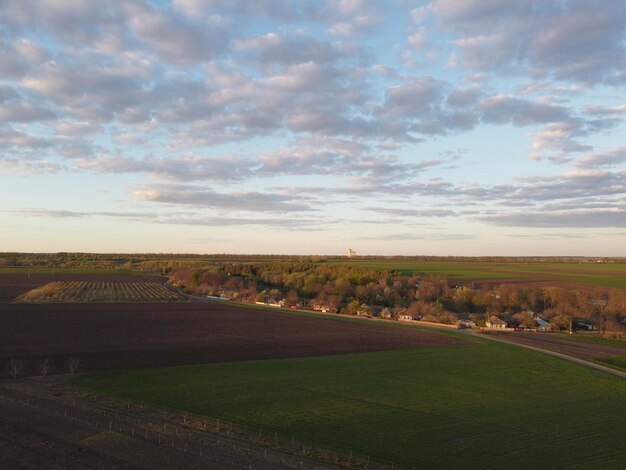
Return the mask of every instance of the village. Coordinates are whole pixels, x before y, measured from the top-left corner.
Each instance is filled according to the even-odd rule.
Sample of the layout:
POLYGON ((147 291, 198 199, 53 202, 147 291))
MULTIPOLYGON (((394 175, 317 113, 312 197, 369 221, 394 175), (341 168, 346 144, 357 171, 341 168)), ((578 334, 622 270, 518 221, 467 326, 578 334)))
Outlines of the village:
POLYGON ((499 332, 527 331, 532 332, 588 332, 614 337, 623 337, 626 320, 622 315, 625 294, 620 291, 595 291, 588 293, 557 287, 547 287, 539 289, 518 288, 507 285, 485 286, 458 284, 440 276, 426 276, 422 277, 362 271, 356 273, 337 268, 308 266, 287 266, 279 267, 274 264, 270 267, 261 265, 253 267, 247 266, 242 271, 230 264, 226 274, 213 270, 202 271, 178 270, 171 274, 171 284, 189 293, 217 301, 235 301, 271 307, 403 322, 418 322, 460 329, 495 330, 499 332))

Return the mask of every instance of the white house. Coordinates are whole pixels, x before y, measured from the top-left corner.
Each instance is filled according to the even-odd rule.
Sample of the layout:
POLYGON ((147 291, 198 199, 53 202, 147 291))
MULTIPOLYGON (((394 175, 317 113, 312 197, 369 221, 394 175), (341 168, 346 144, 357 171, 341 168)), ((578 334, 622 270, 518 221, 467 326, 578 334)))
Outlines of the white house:
POLYGON ((537 324, 537 330, 540 331, 548 331, 552 328, 550 328, 550 323, 538 316, 534 316, 534 319, 537 324))
POLYGON ((503 320, 495 316, 490 316, 486 323, 487 328, 494 329, 503 329, 507 328, 507 323, 503 320))

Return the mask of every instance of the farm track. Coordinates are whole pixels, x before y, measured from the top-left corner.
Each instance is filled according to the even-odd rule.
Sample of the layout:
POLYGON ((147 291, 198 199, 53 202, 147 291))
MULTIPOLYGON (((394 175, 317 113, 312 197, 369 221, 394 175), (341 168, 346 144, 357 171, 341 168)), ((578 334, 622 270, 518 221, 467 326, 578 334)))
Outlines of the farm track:
MULTIPOLYGON (((132 446, 139 451, 150 455, 151 460, 159 460, 159 454, 171 461, 173 454, 177 468, 289 469, 299 468, 317 470, 336 468, 380 468, 345 455, 313 448, 309 445, 282 439, 277 436, 243 430, 226 423, 197 416, 164 411, 83 393, 64 386, 65 377, 58 376, 44 379, 26 379, 18 383, 0 383, 0 427, 4 432, 5 438, 0 437, 0 466, 7 468, 18 467, 28 461, 35 467, 45 466, 55 460, 63 469, 70 465, 74 468, 147 468, 137 464, 137 455, 128 462, 128 456, 113 451, 103 455, 101 449, 90 447, 89 441, 98 442, 99 438, 133 440, 132 446)), ((169 468, 166 462, 159 468, 169 468)))

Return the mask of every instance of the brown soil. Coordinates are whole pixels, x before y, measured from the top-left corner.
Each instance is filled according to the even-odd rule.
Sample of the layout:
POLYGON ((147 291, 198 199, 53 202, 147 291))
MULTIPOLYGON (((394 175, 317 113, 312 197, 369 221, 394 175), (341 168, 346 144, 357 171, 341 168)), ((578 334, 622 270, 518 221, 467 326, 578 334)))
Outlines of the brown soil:
MULTIPOLYGON (((282 312, 254 309, 228 303, 191 302, 187 303, 167 303, 111 304, 0 304, 0 364, 10 357, 27 358, 30 365, 29 371, 34 374, 37 358, 51 357, 57 372, 66 372, 69 355, 81 358, 81 371, 138 367, 170 366, 197 363, 314 356, 399 349, 441 347, 468 343, 460 339, 435 332, 387 327, 373 322, 365 324, 326 318, 303 316, 288 311, 282 312)), ((2 366, 0 374, 7 374, 2 366)))
POLYGON ((548 333, 518 332, 520 333, 500 333, 490 332, 489 334, 496 335, 503 339, 556 352, 577 358, 583 359, 606 358, 626 355, 626 348, 616 346, 582 342, 566 338, 556 334, 548 333))
POLYGON ((89 281, 112 282, 157 282, 162 283, 166 281, 165 277, 150 275, 110 274, 96 274, 92 275, 61 273, 58 273, 54 275, 48 274, 0 274, 0 303, 5 302, 10 302, 20 295, 32 289, 52 282, 69 281, 89 281))

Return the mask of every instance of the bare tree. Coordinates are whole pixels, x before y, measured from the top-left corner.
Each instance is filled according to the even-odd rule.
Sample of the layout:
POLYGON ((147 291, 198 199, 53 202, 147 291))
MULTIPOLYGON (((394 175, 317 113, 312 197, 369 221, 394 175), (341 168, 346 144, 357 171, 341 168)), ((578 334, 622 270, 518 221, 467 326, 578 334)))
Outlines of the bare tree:
POLYGON ((24 359, 18 358, 10 358, 7 363, 7 369, 11 376, 16 379, 25 367, 25 363, 24 359))
POLYGON ((70 356, 67 363, 68 369, 71 375, 75 375, 74 374, 78 369, 80 367, 81 363, 80 359, 74 356, 70 356))
POLYGON ((46 377, 53 367, 51 360, 47 357, 40 359, 37 364, 37 367, 39 371, 43 377, 46 377))

